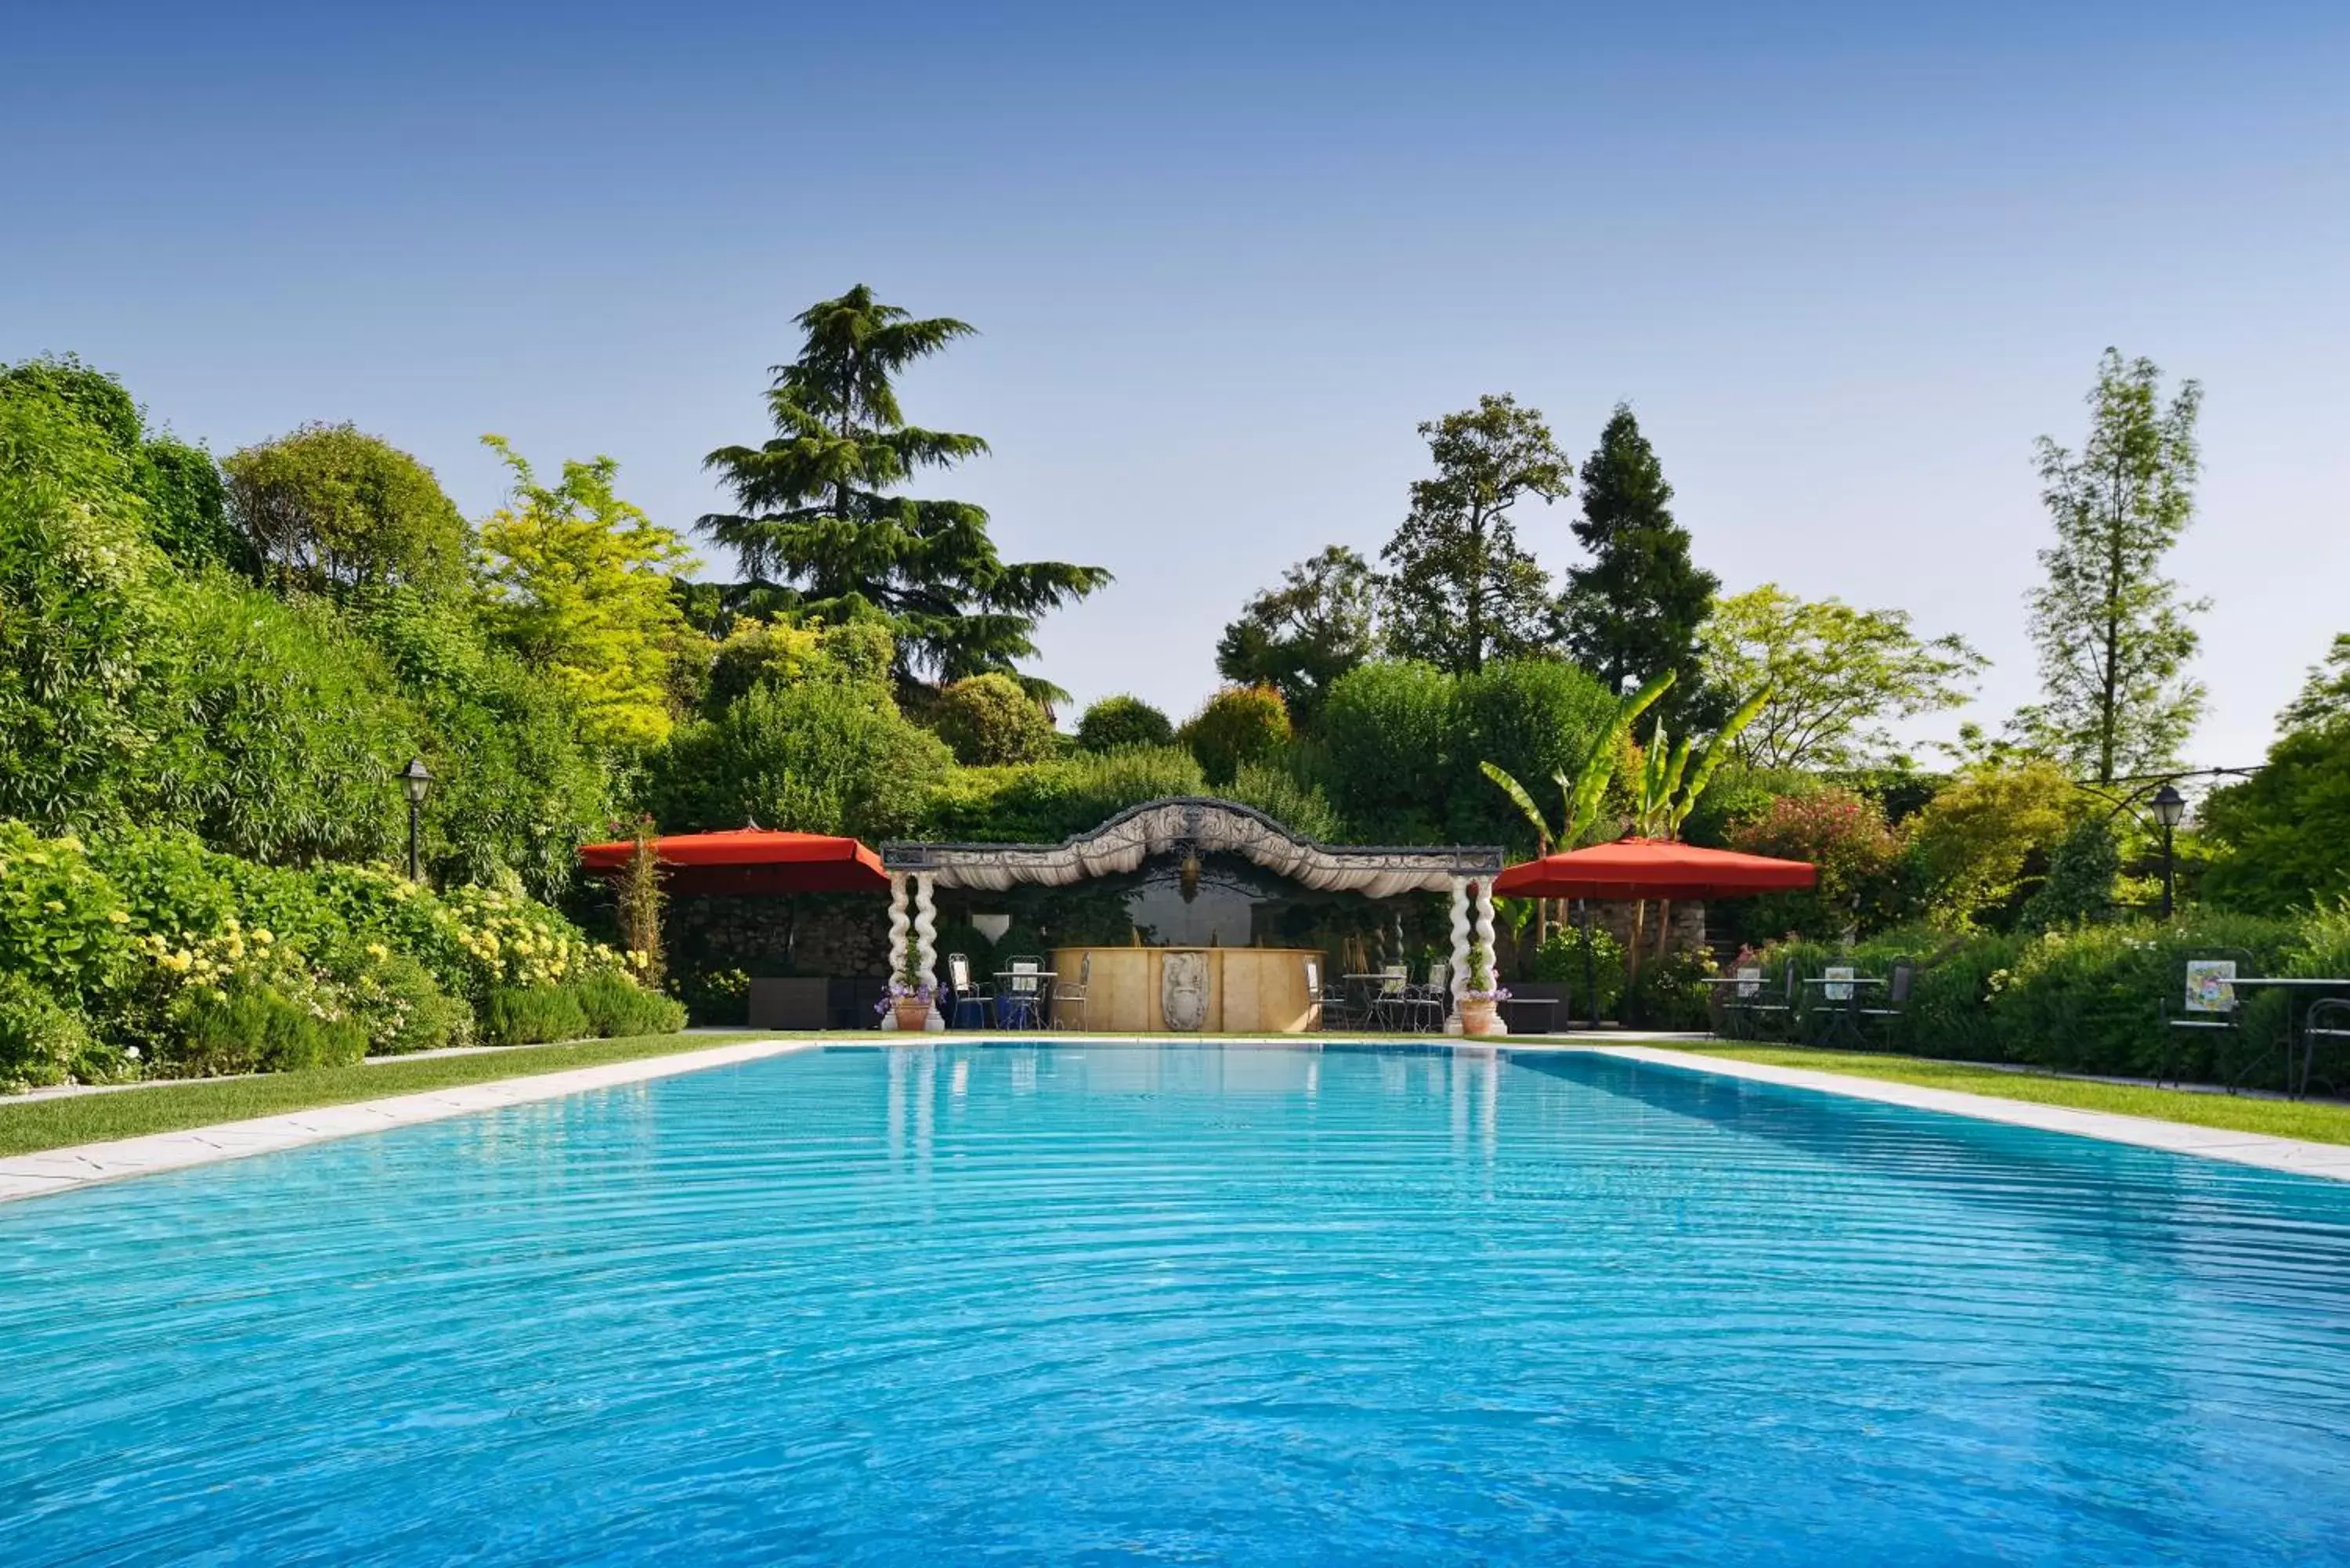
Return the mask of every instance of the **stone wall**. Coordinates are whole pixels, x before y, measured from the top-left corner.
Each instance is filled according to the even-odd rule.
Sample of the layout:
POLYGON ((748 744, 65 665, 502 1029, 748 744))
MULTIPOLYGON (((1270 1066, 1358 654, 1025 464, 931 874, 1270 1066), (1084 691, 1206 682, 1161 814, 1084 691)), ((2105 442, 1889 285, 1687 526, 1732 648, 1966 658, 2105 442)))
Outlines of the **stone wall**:
POLYGON ((737 970, 755 979, 799 976, 886 977, 888 971, 888 902, 875 895, 839 894, 744 897, 683 897, 671 899, 665 913, 664 934, 670 967, 680 975, 737 970))

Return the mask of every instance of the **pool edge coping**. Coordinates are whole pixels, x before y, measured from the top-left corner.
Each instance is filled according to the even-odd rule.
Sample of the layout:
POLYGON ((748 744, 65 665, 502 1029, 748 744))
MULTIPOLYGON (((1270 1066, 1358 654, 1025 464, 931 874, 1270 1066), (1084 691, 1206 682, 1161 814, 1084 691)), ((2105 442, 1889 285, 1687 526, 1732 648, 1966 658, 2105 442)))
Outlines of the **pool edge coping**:
POLYGON ((1561 1044, 1552 1048, 1617 1058, 1994 1122, 2324 1179, 2350 1182, 2350 1146, 1995 1096, 1818 1070, 1782 1066, 1647 1045, 1561 1044))
MULTIPOLYGON (((918 1042, 804 1035, 765 1038, 617 1063, 490 1081, 0 1158, 0 1203, 494 1110, 813 1050, 907 1047, 918 1042)), ((1586 1054, 1608 1057, 2042 1130, 2324 1179, 2350 1182, 2350 1146, 2037 1103, 1690 1053, 1659 1045, 1535 1038, 1472 1040, 1423 1036, 1409 1044, 1473 1053, 1586 1054)), ((1296 1046, 1334 1042, 1290 1035, 1221 1038, 1212 1044, 1296 1046)), ((1036 1044, 1149 1044, 1148 1037, 1099 1037, 1073 1033, 1036 1044)), ((925 1037, 918 1044, 1021 1044, 977 1036, 925 1037)))
POLYGON ((0 1158, 0 1203, 78 1189, 91 1185, 176 1170, 675 1075, 739 1064, 824 1046, 821 1039, 775 1037, 429 1090, 0 1158))

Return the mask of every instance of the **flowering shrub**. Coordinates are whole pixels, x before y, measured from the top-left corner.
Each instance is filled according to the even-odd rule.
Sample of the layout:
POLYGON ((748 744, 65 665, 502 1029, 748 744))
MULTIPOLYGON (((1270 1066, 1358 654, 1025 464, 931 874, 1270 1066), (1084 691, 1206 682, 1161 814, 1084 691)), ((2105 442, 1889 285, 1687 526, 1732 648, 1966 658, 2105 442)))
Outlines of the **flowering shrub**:
POLYGON ((131 921, 120 892, 89 865, 82 843, 72 836, 45 840, 21 822, 0 821, 0 971, 24 977, 58 1002, 77 1010, 101 1007, 135 981, 137 968, 129 935, 131 921))
POLYGON ((1885 925, 1899 911, 1895 873, 1902 846, 1877 803, 1849 790, 1832 787, 1812 794, 1778 796, 1762 815, 1732 832, 1731 846, 1743 852, 1810 862, 1817 867, 1817 885, 1811 890, 1762 896, 1752 900, 1742 917, 1748 929, 1834 938, 1856 927, 1869 929, 1885 925))
POLYGON ((441 898, 438 904, 469 964, 468 992, 481 996, 496 986, 519 987, 555 985, 623 966, 622 957, 607 944, 592 943, 563 916, 522 896, 483 888, 464 888, 441 898))
POLYGON ((472 1043, 494 992, 598 987, 590 1012, 567 994, 567 1036, 626 1023, 629 1033, 673 1030, 677 1006, 633 983, 621 955, 590 940, 559 914, 515 892, 468 887, 440 897, 381 867, 343 866, 310 870, 270 867, 216 853, 189 835, 131 829, 96 836, 44 838, 21 823, 0 820, 0 973, 10 984, 0 999, 0 1087, 168 1075, 215 1075, 320 1064, 472 1043))
POLYGON ((0 1092, 14 1092, 75 1080, 86 1082, 109 1082, 137 1075, 138 1053, 114 1051, 98 1043, 80 1016, 47 994, 24 975, 0 971, 0 1092))

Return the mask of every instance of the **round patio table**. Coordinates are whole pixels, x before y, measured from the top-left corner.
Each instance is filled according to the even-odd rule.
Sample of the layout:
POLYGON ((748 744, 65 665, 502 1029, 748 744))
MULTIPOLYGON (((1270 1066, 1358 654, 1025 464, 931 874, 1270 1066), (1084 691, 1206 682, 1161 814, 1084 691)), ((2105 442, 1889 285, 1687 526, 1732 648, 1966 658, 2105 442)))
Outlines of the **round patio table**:
POLYGON ((1043 1028, 1046 1021, 1045 1007, 1058 973, 1049 969, 994 971, 996 1009, 998 1026, 1008 1029, 1023 1026, 1011 1021, 1024 1014, 1029 1027, 1043 1028), (1017 982, 1031 982, 1024 988, 1017 982))
POLYGON ((2314 1043, 2303 1037, 2298 1083, 2293 1071, 2294 1044, 2311 1003, 2330 993, 2350 996, 2350 978, 2301 977, 2238 977, 2230 982, 2235 989, 2267 988, 2283 991, 2287 996, 2287 1012, 2283 1045, 2287 1096, 2294 1099, 2305 1096, 2314 1052, 2314 1043))
MULTIPOLYGON (((1830 1022, 1825 1033, 1835 1035, 1856 1050, 1865 1046, 1857 1023, 1856 1010, 1859 998, 1858 988, 1866 986, 1884 986, 1887 981, 1882 977, 1853 975, 1834 977, 1825 976, 1804 978, 1802 983, 1807 986, 1846 986, 1854 988, 1842 997, 1827 996, 1824 1000, 1840 1002, 1830 1016, 1830 1022)), ((1825 1038, 1820 1044, 1829 1044, 1825 1038)))

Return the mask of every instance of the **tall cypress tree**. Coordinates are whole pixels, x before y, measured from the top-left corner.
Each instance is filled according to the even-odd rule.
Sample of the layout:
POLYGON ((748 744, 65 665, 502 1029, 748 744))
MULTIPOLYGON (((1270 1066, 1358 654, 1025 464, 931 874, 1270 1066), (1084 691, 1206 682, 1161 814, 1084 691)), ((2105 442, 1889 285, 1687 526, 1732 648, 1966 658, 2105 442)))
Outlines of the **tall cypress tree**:
POLYGON ((904 420, 892 380, 905 367, 975 331, 953 318, 917 319, 859 285, 841 297, 816 303, 795 319, 806 337, 797 359, 775 368, 766 403, 777 434, 759 447, 722 447, 704 461, 734 493, 740 513, 702 516, 700 527, 735 550, 755 587, 782 588, 764 601, 836 622, 879 610, 893 624, 901 675, 950 680, 993 671, 1013 674, 1036 696, 1064 695, 1039 680, 1019 676, 1014 661, 1035 655, 1034 628, 1043 613, 1086 597, 1112 579, 1107 569, 1056 562, 1005 563, 988 536, 986 511, 973 504, 892 494, 920 467, 947 467, 988 450, 981 437, 916 428, 904 420))
POLYGON ((1603 431, 1598 446, 1580 470, 1583 517, 1571 526, 1592 557, 1587 565, 1570 568, 1560 608, 1562 639, 1572 656, 1617 691, 1669 672, 1675 673, 1673 709, 1681 714, 1702 703, 1697 648, 1699 630, 1711 610, 1720 580, 1692 564, 1690 536, 1667 508, 1673 491, 1629 407, 1619 402, 1603 431))
POLYGON ((2043 499, 2056 528, 2057 543, 2039 555, 2048 580, 2030 596, 2031 634, 2039 651, 2044 699, 2017 714, 2016 728, 2033 743, 2102 784, 2172 765, 2200 715, 2207 692, 2185 672, 2199 641, 2190 618, 2209 607, 2208 601, 2186 599, 2160 566, 2192 519, 2199 459, 2195 434, 2202 389, 2189 379, 2164 403, 2158 367, 2144 358, 2127 361, 2108 347, 2088 400, 2094 414, 2090 435, 2078 454, 2044 437, 2036 443, 2043 499))

